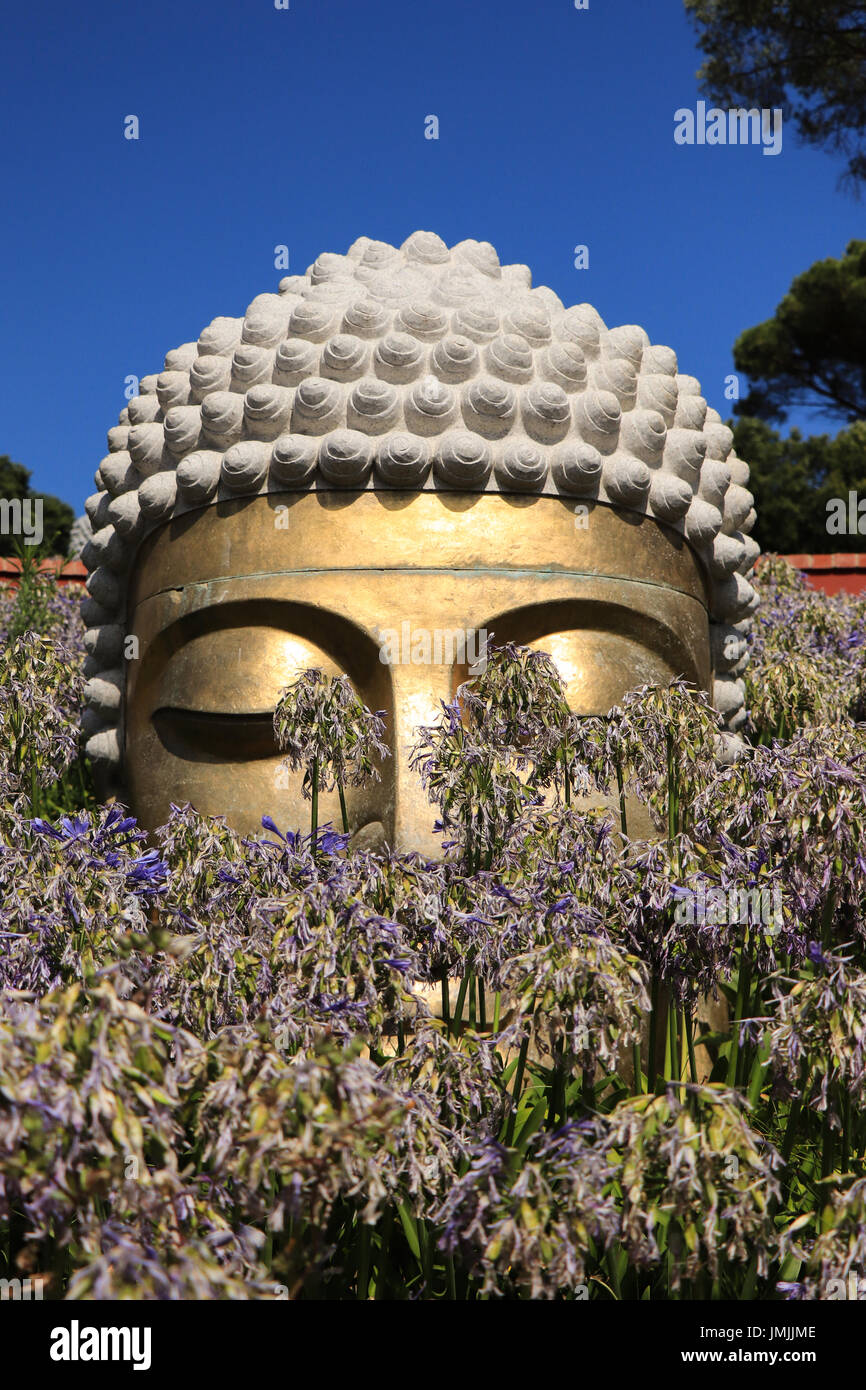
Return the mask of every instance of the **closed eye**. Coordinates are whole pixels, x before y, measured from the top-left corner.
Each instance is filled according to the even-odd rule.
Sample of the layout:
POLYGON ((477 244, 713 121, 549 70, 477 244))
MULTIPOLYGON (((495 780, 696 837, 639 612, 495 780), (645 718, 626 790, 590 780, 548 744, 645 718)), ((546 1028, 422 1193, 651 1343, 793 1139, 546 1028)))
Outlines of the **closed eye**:
POLYGON ((174 707, 161 707, 152 714, 153 726, 166 751, 179 758, 195 762, 239 763, 280 756, 273 726, 273 712, 257 713, 234 713, 206 712, 174 707))

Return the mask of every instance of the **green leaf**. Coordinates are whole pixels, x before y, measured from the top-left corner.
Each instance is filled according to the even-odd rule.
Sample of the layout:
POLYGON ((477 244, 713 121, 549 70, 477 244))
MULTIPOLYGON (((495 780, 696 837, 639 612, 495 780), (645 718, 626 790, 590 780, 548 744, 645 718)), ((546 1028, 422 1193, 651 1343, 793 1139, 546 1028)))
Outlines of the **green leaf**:
POLYGON ((398 1211, 406 1238, 413 1255, 419 1262, 421 1257, 420 1244, 416 1223, 409 1211, 405 1202, 400 1202, 398 1211))

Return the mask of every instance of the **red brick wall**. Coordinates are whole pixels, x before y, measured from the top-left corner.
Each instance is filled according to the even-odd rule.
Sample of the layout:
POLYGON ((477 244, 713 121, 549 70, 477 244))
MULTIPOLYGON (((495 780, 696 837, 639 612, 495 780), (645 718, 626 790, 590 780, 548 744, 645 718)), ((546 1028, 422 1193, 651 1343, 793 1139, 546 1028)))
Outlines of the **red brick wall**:
POLYGON ((830 594, 842 591, 857 594, 866 591, 866 553, 794 554, 782 557, 798 569, 804 572, 813 586, 830 594))
MULTIPOLYGON (((62 557, 53 557, 42 562, 39 567, 40 572, 54 573, 60 585, 84 585, 88 572, 80 560, 69 560, 62 557)), ((7 582, 16 587, 21 568, 20 561, 16 558, 0 557, 0 583, 7 582)))

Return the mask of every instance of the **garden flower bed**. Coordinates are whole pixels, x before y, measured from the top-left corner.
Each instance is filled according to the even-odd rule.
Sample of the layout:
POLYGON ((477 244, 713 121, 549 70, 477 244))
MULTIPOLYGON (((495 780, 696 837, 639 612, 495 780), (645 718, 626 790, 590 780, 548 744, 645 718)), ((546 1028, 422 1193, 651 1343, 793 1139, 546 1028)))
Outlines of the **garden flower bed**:
POLYGON ((311 826, 279 826, 266 816, 259 837, 245 838, 181 805, 150 844, 121 805, 98 805, 77 749, 83 654, 76 603, 33 574, 2 598, 0 658, 0 1277, 37 1280, 50 1299, 831 1299, 860 1288, 866 1251, 866 907, 865 602, 810 592, 791 568, 771 560, 763 565, 747 682, 751 721, 740 758, 720 759, 716 717, 704 697, 683 685, 635 691, 604 720, 571 716, 554 667, 545 655, 507 646, 418 739, 415 761, 442 827, 442 858, 354 851, 341 827, 317 825, 317 789, 375 775, 387 729, 345 686, 309 674, 283 697, 275 724, 290 765, 310 790, 311 826), (629 836, 629 797, 652 811, 657 839, 629 836), (617 810, 586 811, 582 798, 603 791, 617 810))

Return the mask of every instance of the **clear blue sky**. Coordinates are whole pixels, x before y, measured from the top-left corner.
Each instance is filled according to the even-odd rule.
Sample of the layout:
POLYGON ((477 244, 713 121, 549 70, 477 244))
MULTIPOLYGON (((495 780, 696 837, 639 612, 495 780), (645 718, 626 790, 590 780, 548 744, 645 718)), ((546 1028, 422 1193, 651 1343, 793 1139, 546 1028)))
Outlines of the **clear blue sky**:
POLYGON ((359 234, 399 243, 417 227, 436 231, 450 244, 466 237, 492 241, 503 260, 529 263, 536 284, 548 284, 568 303, 593 302, 609 325, 634 321, 679 353, 680 369, 700 377, 706 397, 725 417, 724 381, 737 333, 770 315, 796 274, 863 233, 863 206, 837 190, 838 161, 798 146, 791 127, 775 159, 752 147, 679 147, 673 142, 674 110, 696 104, 699 55, 680 0, 595 0, 582 12, 569 0, 437 0, 437 4, 389 0, 290 0, 290 10, 275 10, 273 0, 151 0, 139 6, 98 0, 82 5, 48 1, 4 15, 0 93, 4 203, 0 229, 3 322, 0 343, 0 449, 33 470, 33 486, 59 494, 80 510, 123 400, 124 377, 160 370, 166 349, 196 337, 214 315, 240 315, 255 294, 277 288, 274 245, 289 246, 291 274, 303 271, 320 251, 344 251, 359 234), (140 117, 140 140, 123 139, 123 122, 130 113, 140 117), (590 269, 574 270, 573 247, 589 245, 590 269), (424 118, 439 116, 440 139, 424 140, 424 118))

